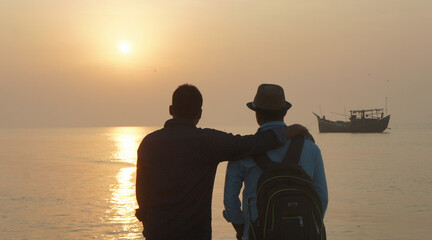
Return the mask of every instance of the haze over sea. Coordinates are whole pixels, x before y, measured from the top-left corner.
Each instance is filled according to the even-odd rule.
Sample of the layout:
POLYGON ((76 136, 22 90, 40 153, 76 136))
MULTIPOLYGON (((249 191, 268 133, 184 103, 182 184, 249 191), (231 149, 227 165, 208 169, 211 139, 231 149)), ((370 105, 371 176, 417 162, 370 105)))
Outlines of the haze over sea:
MULTIPOLYGON (((135 198, 135 177, 136 149, 142 137, 158 128, 154 127, 114 127, 110 128, 44 128, 22 129, 0 129, 0 239, 142 239, 142 227, 134 216, 134 210, 137 206, 135 198)), ((428 239, 432 232, 432 162, 429 158, 432 154, 432 128, 394 128, 384 134, 319 134, 315 128, 311 130, 323 154, 329 188, 330 202, 325 221, 329 239, 413 240, 428 239)), ((213 198, 213 240, 235 239, 232 227, 222 218, 224 177, 227 163, 221 163, 218 169, 213 198)), ((246 127, 225 127, 221 129, 237 133, 253 133, 256 127, 246 127)))

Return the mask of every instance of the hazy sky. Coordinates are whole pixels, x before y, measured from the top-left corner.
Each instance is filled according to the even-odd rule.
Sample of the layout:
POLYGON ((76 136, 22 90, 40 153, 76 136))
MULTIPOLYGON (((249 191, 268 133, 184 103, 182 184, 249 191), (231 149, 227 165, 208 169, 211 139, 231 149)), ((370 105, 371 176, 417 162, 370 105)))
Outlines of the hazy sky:
POLYGON ((204 95, 203 118, 199 126, 255 125, 254 114, 244 105, 253 98, 260 83, 276 83, 284 87, 287 100, 294 104, 285 120, 310 125, 317 125, 313 112, 322 113, 333 119, 341 117, 330 113, 359 108, 384 108, 387 96, 389 113, 393 116, 389 124, 432 123, 432 0, 331 0, 322 1, 298 0, 261 1, 253 0, 226 0, 210 1, 186 0, 156 1, 134 0, 82 0, 70 1, 48 0, 0 0, 0 127, 38 127, 160 125, 169 118, 168 111, 172 93, 179 84, 188 83, 196 85, 204 95), (129 43, 131 50, 126 55, 118 48, 122 42, 129 43))

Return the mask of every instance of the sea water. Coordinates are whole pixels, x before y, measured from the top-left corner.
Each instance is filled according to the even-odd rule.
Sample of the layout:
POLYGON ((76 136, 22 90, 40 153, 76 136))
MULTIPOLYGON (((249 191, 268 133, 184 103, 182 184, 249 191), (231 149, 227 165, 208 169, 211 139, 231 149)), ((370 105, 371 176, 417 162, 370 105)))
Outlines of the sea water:
MULTIPOLYGON (((142 226, 134 216, 134 210, 137 206, 135 195, 136 150, 141 138, 158 127, 114 127, 110 128, 77 128, 11 129, 0 129, 0 239, 142 239, 142 226)), ((382 134, 342 134, 332 133, 320 134, 313 128, 312 132, 322 152, 328 183, 330 201, 325 220, 328 239, 412 240, 429 239, 432 234, 432 128, 393 128, 382 134)), ((213 194, 213 240, 236 239, 231 225, 222 218, 224 177, 227 163, 221 163, 218 169, 213 194)), ((256 126, 238 128, 223 126, 223 130, 242 134, 255 132, 256 126)))

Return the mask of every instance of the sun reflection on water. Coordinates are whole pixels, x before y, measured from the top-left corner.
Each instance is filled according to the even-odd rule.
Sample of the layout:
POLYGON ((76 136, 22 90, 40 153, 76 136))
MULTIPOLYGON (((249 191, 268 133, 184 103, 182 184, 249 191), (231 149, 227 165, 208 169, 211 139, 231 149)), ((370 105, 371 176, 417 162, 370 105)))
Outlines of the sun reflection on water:
POLYGON ((124 127, 117 128, 113 128, 112 137, 116 149, 110 161, 124 163, 126 166, 121 168, 116 176, 116 182, 110 186, 111 193, 111 197, 109 201, 110 206, 106 213, 106 220, 110 223, 116 226, 111 234, 116 235, 115 239, 136 239, 142 237, 141 232, 142 228, 139 222, 134 216, 135 210, 138 207, 135 196, 135 180, 137 149, 143 136, 150 132, 151 129, 146 128, 124 127))
POLYGON ((111 207, 108 211, 109 217, 109 221, 118 225, 121 225, 121 228, 118 233, 122 236, 128 239, 140 238, 140 228, 138 220, 135 218, 134 213, 135 209, 138 207, 136 202, 135 193, 134 180, 135 167, 127 167, 121 169, 117 176, 116 176, 118 183, 112 186, 111 185, 112 196, 110 202, 111 207))
POLYGON ((133 130, 137 128, 116 128, 114 135, 114 142, 116 146, 117 150, 113 156, 112 160, 115 161, 131 163, 136 164, 136 155, 138 146, 142 136, 133 131, 133 130))

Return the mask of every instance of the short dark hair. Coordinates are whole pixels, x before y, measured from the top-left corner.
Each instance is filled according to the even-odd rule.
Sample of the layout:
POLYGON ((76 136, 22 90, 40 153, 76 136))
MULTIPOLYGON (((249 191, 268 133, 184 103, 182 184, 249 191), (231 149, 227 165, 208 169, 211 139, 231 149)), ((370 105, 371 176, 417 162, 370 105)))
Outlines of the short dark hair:
POLYGON ((201 110, 203 99, 201 94, 197 87, 189 84, 183 84, 176 89, 173 94, 172 99, 173 114, 177 116, 177 117, 181 117, 189 119, 195 116, 201 110))
POLYGON ((262 117, 260 118, 262 118, 267 121, 278 121, 284 118, 286 114, 288 109, 276 110, 268 110, 256 109, 256 113, 262 117))

